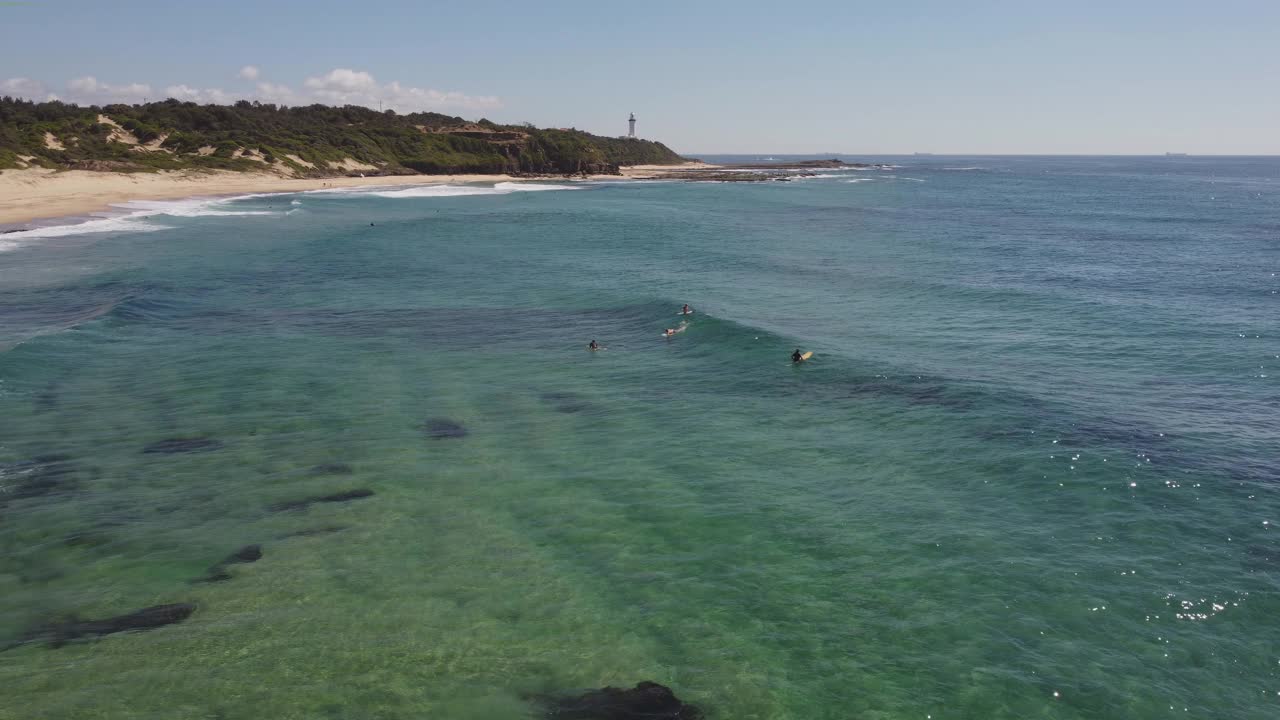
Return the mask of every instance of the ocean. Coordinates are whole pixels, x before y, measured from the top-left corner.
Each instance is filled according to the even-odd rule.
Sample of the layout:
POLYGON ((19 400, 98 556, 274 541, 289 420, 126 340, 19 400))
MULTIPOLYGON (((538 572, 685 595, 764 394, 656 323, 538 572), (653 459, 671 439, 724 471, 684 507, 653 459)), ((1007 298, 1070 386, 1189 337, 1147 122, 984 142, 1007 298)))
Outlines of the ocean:
POLYGON ((92 222, 0 235, 0 647, 0 718, 535 718, 545 697, 655 680, 715 720, 1126 718, 1260 719, 1280 713, 1280 158, 874 157, 882 169, 834 169, 784 183, 622 181, 379 188, 134 204, 92 222), (30 629, 72 618, 99 620, 170 602, 196 605, 183 623, 56 643, 30 629), (248 544, 261 546, 256 563, 227 558, 248 544), (794 348, 815 356, 793 366, 794 348))

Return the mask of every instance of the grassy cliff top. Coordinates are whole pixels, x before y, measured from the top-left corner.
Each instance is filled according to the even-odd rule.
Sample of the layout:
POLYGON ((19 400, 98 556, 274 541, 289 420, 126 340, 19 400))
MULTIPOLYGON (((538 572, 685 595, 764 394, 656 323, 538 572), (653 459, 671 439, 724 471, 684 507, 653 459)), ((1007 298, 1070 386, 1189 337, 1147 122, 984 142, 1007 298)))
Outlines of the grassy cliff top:
POLYGON ((619 165, 680 163, 683 159, 660 142, 598 136, 574 129, 539 129, 529 125, 500 125, 484 119, 475 122, 436 113, 397 114, 393 111, 378 112, 361 106, 317 106, 288 107, 245 101, 228 106, 198 104, 173 100, 138 105, 76 106, 55 101, 40 103, 0 97, 0 168, 40 167, 66 169, 141 171, 197 168, 275 172, 298 176, 327 176, 348 174, 491 173, 560 174, 614 172, 619 165))

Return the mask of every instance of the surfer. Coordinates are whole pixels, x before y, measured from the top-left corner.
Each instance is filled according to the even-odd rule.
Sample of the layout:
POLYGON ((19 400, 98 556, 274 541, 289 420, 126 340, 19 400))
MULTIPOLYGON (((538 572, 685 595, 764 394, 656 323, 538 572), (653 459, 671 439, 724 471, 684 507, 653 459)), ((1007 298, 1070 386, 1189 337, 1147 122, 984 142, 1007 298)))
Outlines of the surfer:
POLYGON ((688 304, 684 304, 681 313, 683 315, 688 315, 693 313, 693 311, 688 304))
POLYGON ((589 350, 594 351, 601 349, 596 340, 592 339, 589 344, 588 347, 589 350))
POLYGON ((670 338, 676 334, 684 331, 688 327, 689 323, 686 321, 681 321, 676 328, 667 328, 662 334, 662 336, 670 338))
POLYGON ((791 356, 792 363, 798 363, 803 361, 803 357, 801 351, 797 347, 791 356))

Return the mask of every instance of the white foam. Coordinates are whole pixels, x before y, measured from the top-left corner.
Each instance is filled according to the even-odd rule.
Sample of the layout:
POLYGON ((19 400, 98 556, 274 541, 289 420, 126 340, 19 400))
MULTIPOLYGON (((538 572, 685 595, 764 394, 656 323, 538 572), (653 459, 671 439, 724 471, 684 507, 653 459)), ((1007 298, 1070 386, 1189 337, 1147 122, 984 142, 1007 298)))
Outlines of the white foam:
POLYGON ((257 196, 238 196, 238 197, 219 199, 192 199, 168 201, 131 201, 114 206, 133 211, 132 216, 166 215, 176 217, 231 216, 262 216, 279 214, 269 210, 243 210, 227 209, 227 204, 235 200, 246 199, 257 196))
POLYGON ((581 188, 564 185, 505 182, 501 182, 491 186, 463 185, 428 185, 408 187, 395 190, 377 190, 361 193, 378 197, 400 199, 406 198, 449 197, 487 195, 504 195, 516 192, 551 191, 556 190, 577 190, 581 188))
POLYGON ((494 187, 496 189, 514 192, 548 191, 555 190, 576 190, 581 189, 576 187, 546 183, 529 183, 507 182, 496 183, 494 187))
POLYGON ((854 178, 845 180, 842 182, 850 183, 873 182, 877 179, 875 178, 854 178))
POLYGON ((371 191, 360 193, 349 193, 347 194, 368 195, 378 197, 400 199, 404 198, 449 197, 479 195, 492 195, 499 194, 489 187, 458 186, 446 185, 430 185, 404 188, 396 190, 378 191, 371 191))
POLYGON ((227 204, 233 201, 262 195, 245 195, 228 198, 204 198, 164 201, 131 201, 111 205, 121 213, 97 217, 83 222, 66 224, 42 226, 3 235, 0 241, 0 252, 10 251, 22 245, 27 240, 100 233, 151 232, 173 228, 147 219, 157 216, 165 215, 175 217, 278 215, 275 211, 259 210, 241 210, 227 209, 227 204))
POLYGON ((592 179, 575 180, 574 182, 579 182, 592 185, 625 185, 648 184, 670 184, 682 181, 671 179, 637 179, 604 180, 592 179))
POLYGON ((22 245, 25 240, 70 236, 84 234, 118 232, 148 232, 169 229, 167 226, 146 222, 142 215, 129 215, 125 216, 104 217, 73 224, 44 226, 6 234, 0 240, 0 252, 13 250, 22 245))
POLYGON ((391 185, 364 185, 366 186, 344 187, 331 187, 311 190, 299 191, 303 195, 355 194, 367 193, 378 190, 395 187, 391 185))

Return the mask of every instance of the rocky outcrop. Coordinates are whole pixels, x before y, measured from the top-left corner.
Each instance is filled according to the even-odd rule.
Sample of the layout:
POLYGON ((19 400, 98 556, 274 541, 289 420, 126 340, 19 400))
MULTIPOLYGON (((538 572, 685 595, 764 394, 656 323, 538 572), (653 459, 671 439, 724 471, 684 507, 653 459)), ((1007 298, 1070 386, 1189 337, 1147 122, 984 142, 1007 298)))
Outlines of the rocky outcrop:
POLYGON ((433 418, 427 420, 423 425, 423 432, 430 439, 451 439, 462 438, 468 436, 468 431, 462 424, 446 418, 433 418))
POLYGON ((39 456, 23 461, 0 465, 0 503, 10 499, 27 499, 71 492, 78 488, 78 483, 75 475, 78 468, 69 456, 52 454, 39 456))
POLYGON ((310 474, 315 475, 349 475, 354 473, 354 469, 349 465, 345 463, 326 463, 314 466, 310 470, 310 474))
POLYGON ((359 488, 326 495, 317 496, 294 501, 279 503, 269 506, 268 510, 272 512, 279 512, 303 510, 316 503, 328 503, 343 502, 370 497, 375 494, 371 489, 359 488))
POLYGON ((101 620, 81 620, 72 618, 43 624, 29 631, 17 642, 9 647, 37 641, 47 641, 51 647, 59 647, 70 641, 99 637, 120 632, 149 630, 184 621, 195 611, 196 605, 189 603, 178 603, 147 607, 134 612, 101 620))
POLYGON ((580 695, 555 700, 548 704, 546 718, 557 720, 697 720, 703 717, 698 709, 679 700, 669 688, 656 683, 646 681, 641 682, 631 689, 625 689, 610 687, 589 691, 580 695))
POLYGON ((221 449, 223 445, 220 441, 203 437, 189 437, 187 438, 169 438, 149 444, 142 451, 146 454, 167 454, 205 452, 221 449))
POLYGON ((258 544, 251 544, 243 547, 216 564, 210 567, 206 575, 193 582, 219 582, 231 579, 231 576, 226 567, 233 564, 254 563, 262 557, 262 547, 258 544))
POLYGON ((814 176, 818 173, 808 171, 824 169, 886 169, 890 166, 864 163, 848 163, 837 159, 779 163, 735 164, 708 168, 704 167, 676 168, 653 175, 651 179, 727 182, 764 182, 775 181, 786 182, 794 179, 814 176))
POLYGON ((567 392, 548 392, 540 394, 541 399, 552 405, 557 412, 568 414, 574 414, 592 410, 593 405, 575 393, 567 392))

